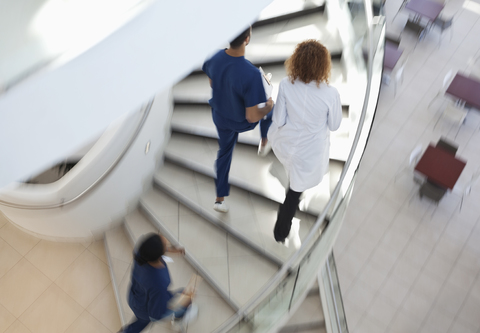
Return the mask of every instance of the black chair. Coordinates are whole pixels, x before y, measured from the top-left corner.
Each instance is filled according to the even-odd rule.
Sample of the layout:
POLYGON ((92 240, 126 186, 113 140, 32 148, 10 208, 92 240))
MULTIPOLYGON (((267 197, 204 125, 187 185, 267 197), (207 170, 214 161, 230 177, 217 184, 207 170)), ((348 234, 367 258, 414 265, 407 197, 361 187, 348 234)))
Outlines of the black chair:
POLYGON ((408 19, 406 23, 403 31, 402 34, 405 32, 411 32, 415 35, 417 39, 414 48, 416 48, 418 41, 422 40, 425 36, 427 31, 427 27, 419 23, 421 22, 415 22, 408 19))
POLYGON ((401 5, 397 11, 397 12, 393 18, 392 22, 394 19, 395 21, 395 19, 400 11, 404 9, 406 6, 408 2, 408 0, 402 0, 402 4, 401 5))
POLYGON ((440 138, 436 145, 436 147, 440 148, 450 153, 455 156, 457 151, 458 151, 458 146, 448 141, 444 138, 440 138))
POLYGON ((439 44, 440 45, 443 34, 445 30, 449 29, 451 33, 450 38, 451 41, 453 36, 452 26, 455 15, 447 19, 439 16, 433 21, 432 26, 435 27, 439 28, 440 31, 439 44))
POLYGON ((420 198, 426 197, 433 201, 438 205, 439 201, 442 199, 445 194, 447 190, 447 189, 444 188, 432 183, 427 180, 422 185, 419 190, 419 191, 420 198))
POLYGON ((385 37, 386 42, 390 43, 394 45, 398 48, 400 45, 400 36, 397 37, 392 35, 386 34, 385 37))

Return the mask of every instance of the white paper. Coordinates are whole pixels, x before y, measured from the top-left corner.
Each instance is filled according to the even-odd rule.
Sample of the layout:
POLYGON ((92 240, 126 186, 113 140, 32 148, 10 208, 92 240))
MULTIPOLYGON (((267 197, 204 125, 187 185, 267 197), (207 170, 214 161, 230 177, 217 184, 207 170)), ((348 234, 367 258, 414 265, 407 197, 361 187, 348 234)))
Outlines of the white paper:
POLYGON ((266 74, 265 73, 261 67, 259 67, 260 72, 262 76, 263 80, 262 80, 266 96, 267 100, 271 97, 272 97, 273 86, 270 80, 271 76, 271 74, 270 73, 266 74))
POLYGON ((165 263, 173 263, 174 261, 172 258, 164 255, 162 255, 162 257, 165 263))

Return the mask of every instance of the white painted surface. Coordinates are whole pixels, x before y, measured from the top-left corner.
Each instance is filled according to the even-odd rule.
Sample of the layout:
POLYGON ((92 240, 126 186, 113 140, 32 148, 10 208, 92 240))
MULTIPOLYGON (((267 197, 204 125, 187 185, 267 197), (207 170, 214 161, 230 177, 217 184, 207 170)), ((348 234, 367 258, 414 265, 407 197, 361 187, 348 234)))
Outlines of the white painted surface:
MULTIPOLYGON (((59 241, 88 241, 102 236, 105 229, 109 228, 129 212, 135 209, 140 195, 151 186, 153 173, 157 166, 157 161, 163 154, 164 146, 169 136, 168 129, 172 105, 171 92, 167 90, 157 95, 149 116, 142 130, 133 144, 122 160, 110 175, 85 197, 61 208, 45 210, 32 210, 11 208, 2 206, 2 211, 12 222, 25 231, 34 234, 39 237, 59 241), (151 141, 149 154, 145 154, 145 147, 148 141, 151 141)), ((31 193, 25 200, 33 201, 35 193, 31 193)))
MULTIPOLYGON (((62 63, 62 59, 18 84, 0 96, 0 154, 2 161, 0 169, 0 187, 38 173, 82 147, 85 142, 98 135, 118 117, 137 108, 152 96, 172 85, 195 68, 214 50, 222 45, 255 20, 257 15, 271 0, 247 0, 239 2, 185 0, 164 2, 154 1, 142 12, 120 29, 71 61, 62 63)), ((65 53, 64 59, 72 56, 65 53)))

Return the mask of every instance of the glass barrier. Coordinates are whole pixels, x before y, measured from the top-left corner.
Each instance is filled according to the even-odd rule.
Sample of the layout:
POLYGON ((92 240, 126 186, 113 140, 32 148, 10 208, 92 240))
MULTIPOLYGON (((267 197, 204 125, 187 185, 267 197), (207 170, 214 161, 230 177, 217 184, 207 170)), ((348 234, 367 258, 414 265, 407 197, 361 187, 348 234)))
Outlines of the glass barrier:
POLYGON ((326 318, 326 325, 330 325, 327 331, 333 333, 345 333, 349 332, 343 304, 342 296, 334 258, 332 251, 321 271, 321 280, 324 284, 321 286, 323 294, 322 294, 324 313, 329 318, 326 318))
POLYGON ((333 15, 343 25, 342 17, 350 15, 351 21, 340 33, 345 47, 342 57, 347 66, 355 67, 359 88, 363 93, 361 105, 361 111, 357 120, 358 124, 351 151, 339 181, 326 207, 300 248, 284 265, 265 288, 255 299, 238 311, 236 316, 214 332, 273 332, 282 327, 303 301, 315 280, 321 267, 322 284, 324 282, 324 313, 329 319, 331 332, 348 332, 347 321, 345 317, 332 249, 340 229, 353 190, 355 177, 372 125, 379 93, 383 66, 385 19, 381 15, 373 18, 372 3, 368 0, 362 1, 362 7, 357 3, 332 0, 327 2, 329 17, 333 15), (362 88, 362 78, 366 79, 362 88), (320 227, 326 224, 325 228, 320 227))

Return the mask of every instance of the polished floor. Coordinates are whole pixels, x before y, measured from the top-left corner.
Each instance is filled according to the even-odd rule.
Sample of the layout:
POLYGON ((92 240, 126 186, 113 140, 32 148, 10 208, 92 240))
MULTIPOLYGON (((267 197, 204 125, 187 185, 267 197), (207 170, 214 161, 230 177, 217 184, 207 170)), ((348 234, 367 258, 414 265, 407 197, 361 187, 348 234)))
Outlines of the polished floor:
POLYGON ((0 214, 0 332, 11 333, 44 333, 63 332, 70 333, 93 332, 104 333, 117 332, 120 327, 120 321, 111 283, 109 268, 102 241, 90 243, 62 243, 46 241, 26 234, 15 227, 0 214))
MULTIPOLYGON (((456 138, 454 125, 442 120, 434 126, 444 106, 440 97, 428 108, 430 102, 441 88, 444 77, 449 70, 468 72, 468 63, 474 57, 480 55, 480 2, 451 0, 446 3, 443 15, 448 17, 456 13, 451 41, 449 30, 445 32, 439 45, 439 31, 433 30, 414 48, 415 38, 407 33, 402 35, 400 47, 405 49, 400 62, 408 58, 403 84, 399 85, 395 97, 393 84, 382 87, 371 137, 359 169, 358 179, 340 236, 335 246, 335 252, 350 332, 427 333, 469 333, 480 332, 480 211, 480 185, 475 186, 460 210, 461 190, 480 166, 480 156, 478 148, 480 144, 480 114, 477 109, 470 111, 456 138), (457 155, 466 160, 467 164, 454 190, 446 195, 437 205, 416 195, 418 188, 413 181, 413 175, 406 173, 395 179, 397 172, 407 165, 410 152, 419 144, 425 149, 429 143, 435 143, 442 135, 459 144, 457 155)), ((403 11, 392 21, 401 1, 389 0, 386 5, 387 34, 399 36, 408 17, 407 11, 403 11)))
MULTIPOLYGON (((455 129, 443 122, 433 128, 442 106, 440 98, 428 110, 427 105, 440 89, 444 75, 451 69, 464 70, 470 58, 479 53, 480 14, 478 2, 466 1, 450 0, 447 4, 446 15, 461 9, 454 24, 452 41, 447 31, 438 47, 438 31, 433 31, 414 48, 413 36, 403 35, 401 45, 406 51, 402 60, 408 56, 404 82, 398 87, 396 97, 392 86, 382 86, 377 115, 343 230, 335 249, 350 332, 480 332, 480 230, 479 217, 480 188, 474 188, 459 213, 460 196, 456 192, 448 194, 438 206, 414 196, 415 184, 407 174, 394 181, 395 174, 404 166, 411 150, 418 144, 426 145, 445 135, 459 144, 458 155, 468 160, 467 167, 459 181, 458 191, 480 165, 478 150, 480 117, 473 110, 455 139, 455 129)), ((110 275, 102 241, 89 244, 53 243, 26 235, 0 217, 0 332, 13 333, 72 332, 116 332, 121 326, 110 280, 110 275)), ((389 0, 387 4, 388 32, 399 35, 407 16, 402 11, 392 23, 392 18, 400 4, 399 0, 389 0)))

